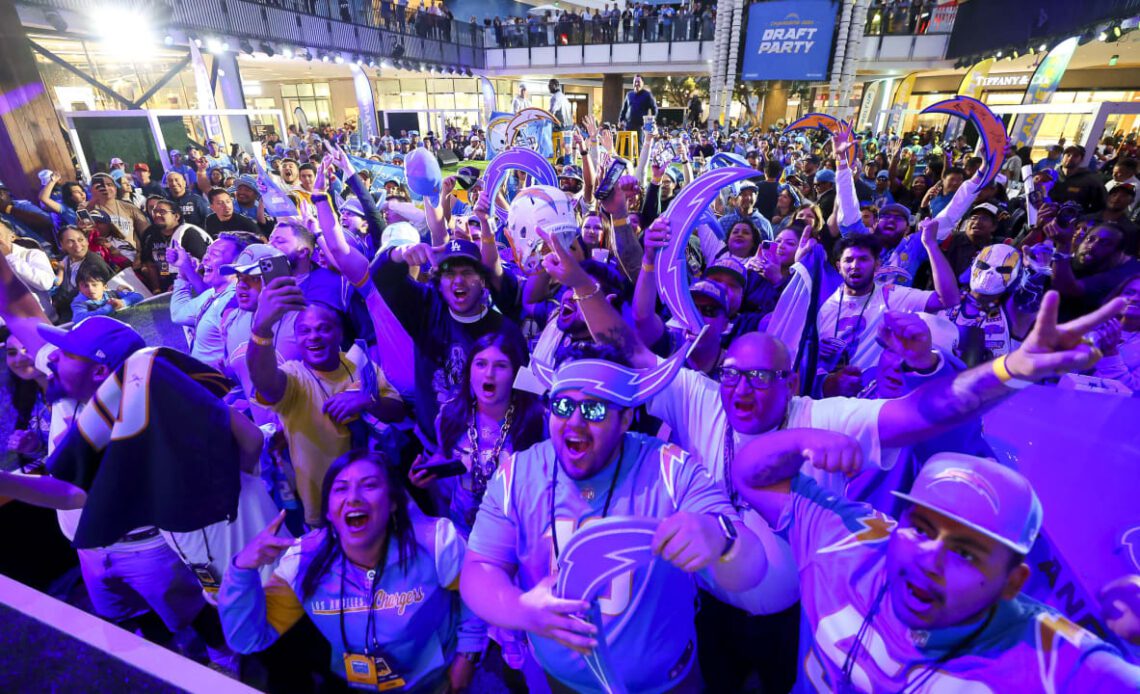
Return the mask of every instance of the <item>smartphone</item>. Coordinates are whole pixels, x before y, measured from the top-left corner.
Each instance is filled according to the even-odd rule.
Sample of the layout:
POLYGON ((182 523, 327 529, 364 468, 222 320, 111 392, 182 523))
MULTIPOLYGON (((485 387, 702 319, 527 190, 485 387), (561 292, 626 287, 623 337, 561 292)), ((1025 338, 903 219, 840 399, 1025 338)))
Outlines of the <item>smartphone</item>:
POLYGON ((658 148, 655 154, 655 163, 660 167, 664 168, 677 159, 677 154, 672 144, 668 142, 663 142, 658 148))
POLYGON ((422 470, 426 471, 435 476, 441 478, 461 475, 467 473, 467 468, 461 460, 455 459, 441 461, 435 460, 426 461, 415 468, 417 471, 422 470))
POLYGON ((291 277, 291 269, 287 257, 282 255, 259 259, 259 267, 261 272, 262 284, 263 287, 267 285, 274 279, 281 277, 291 277))
POLYGON ((315 192, 311 194, 311 200, 316 210, 320 228, 322 232, 327 230, 334 229, 337 223, 337 218, 330 202, 328 194, 324 192, 315 192))
POLYGON ((94 223, 92 218, 88 210, 84 209, 77 209, 76 214, 78 219, 86 223, 90 224, 94 223))
POLYGON ((595 197, 600 200, 605 200, 609 198, 615 188, 618 181, 628 168, 630 164, 626 159, 614 156, 606 171, 599 183, 595 192, 595 197))

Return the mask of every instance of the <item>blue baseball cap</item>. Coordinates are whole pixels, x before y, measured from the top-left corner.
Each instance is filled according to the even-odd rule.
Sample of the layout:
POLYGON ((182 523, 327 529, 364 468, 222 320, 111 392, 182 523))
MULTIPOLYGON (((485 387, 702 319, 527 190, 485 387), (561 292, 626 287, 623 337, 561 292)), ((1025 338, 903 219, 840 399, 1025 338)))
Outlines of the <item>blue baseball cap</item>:
POLYGON ((116 369, 135 352, 145 347, 145 341, 134 328, 123 322, 107 316, 92 316, 82 320, 69 329, 62 328, 46 324, 37 324, 37 331, 44 340, 65 352, 116 369))
POLYGON ((691 286, 690 290, 693 295, 700 295, 711 299, 718 304, 723 311, 727 313, 729 309, 729 300, 727 291, 720 283, 710 280, 701 280, 696 282, 691 286))
POLYGON ((731 275, 738 284, 742 287, 746 284, 746 269, 743 263, 738 259, 729 254, 725 254, 713 262, 706 270, 704 276, 707 279, 718 281, 713 276, 714 274, 725 273, 731 275))
POLYGON ((461 239, 454 239, 446 244, 442 252, 436 254, 436 266, 442 269, 450 262, 463 261, 485 270, 479 246, 473 242, 461 239))
POLYGON ((821 169, 815 173, 814 182, 817 183, 835 183, 836 179, 836 175, 834 171, 829 169, 821 169))
POLYGON ((931 457, 919 473, 909 493, 891 491, 897 497, 932 510, 968 527, 1022 555, 1028 554, 1040 531, 1043 521, 1043 509, 1029 481, 1016 471, 992 460, 956 453, 938 453, 931 457))

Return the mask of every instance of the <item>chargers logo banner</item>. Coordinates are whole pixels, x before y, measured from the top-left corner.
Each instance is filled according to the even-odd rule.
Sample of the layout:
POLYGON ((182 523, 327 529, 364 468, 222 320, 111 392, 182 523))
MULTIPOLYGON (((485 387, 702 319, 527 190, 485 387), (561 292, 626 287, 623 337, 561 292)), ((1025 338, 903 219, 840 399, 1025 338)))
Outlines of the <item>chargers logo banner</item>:
POLYGON ((826 79, 836 18, 836 8, 833 0, 777 0, 770 2, 758 2, 750 6, 742 78, 746 80, 819 80, 826 79))

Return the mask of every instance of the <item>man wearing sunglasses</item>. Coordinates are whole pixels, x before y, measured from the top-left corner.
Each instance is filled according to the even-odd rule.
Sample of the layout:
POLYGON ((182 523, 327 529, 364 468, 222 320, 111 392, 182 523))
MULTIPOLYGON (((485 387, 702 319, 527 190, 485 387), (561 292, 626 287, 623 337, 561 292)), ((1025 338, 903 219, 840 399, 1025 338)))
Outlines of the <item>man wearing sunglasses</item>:
POLYGON ((477 615, 498 626, 527 631, 537 658, 556 692, 597 690, 598 685, 581 655, 605 638, 616 675, 631 692, 697 691, 700 685, 699 670, 695 665, 694 578, 732 590, 745 590, 760 581, 767 569, 767 554, 754 533, 743 527, 720 487, 678 447, 629 431, 634 409, 649 392, 639 391, 629 376, 628 365, 614 348, 578 342, 561 351, 550 387, 549 440, 511 457, 489 486, 471 536, 461 580, 462 597, 477 615), (588 609, 584 602, 556 598, 552 593, 558 558, 576 530, 592 521, 611 516, 633 516, 662 519, 651 543, 659 561, 650 569, 640 568, 616 577, 600 600, 604 634, 574 616, 588 609))

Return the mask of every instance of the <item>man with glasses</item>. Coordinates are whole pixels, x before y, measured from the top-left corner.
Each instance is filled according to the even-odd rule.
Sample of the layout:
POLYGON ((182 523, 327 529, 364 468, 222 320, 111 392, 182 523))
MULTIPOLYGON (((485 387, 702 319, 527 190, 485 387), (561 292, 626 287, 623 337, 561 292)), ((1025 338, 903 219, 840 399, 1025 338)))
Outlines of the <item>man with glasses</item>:
POLYGON ((535 654, 555 692, 594 691, 599 685, 582 655, 605 638, 614 675, 632 692, 699 691, 701 678, 695 660, 694 577, 730 590, 747 590, 763 579, 769 559, 757 536, 743 526, 721 488, 679 447, 629 431, 635 409, 651 392, 632 386, 629 365, 614 348, 577 342, 562 350, 549 384, 549 439, 504 461, 488 489, 471 535, 459 586, 464 600, 478 616, 499 627, 527 631, 535 654), (574 532, 591 522, 611 515, 661 519, 652 540, 653 552, 664 561, 617 575, 599 601, 603 631, 574 616, 589 609, 583 601, 557 598, 553 593, 557 562, 574 532))

